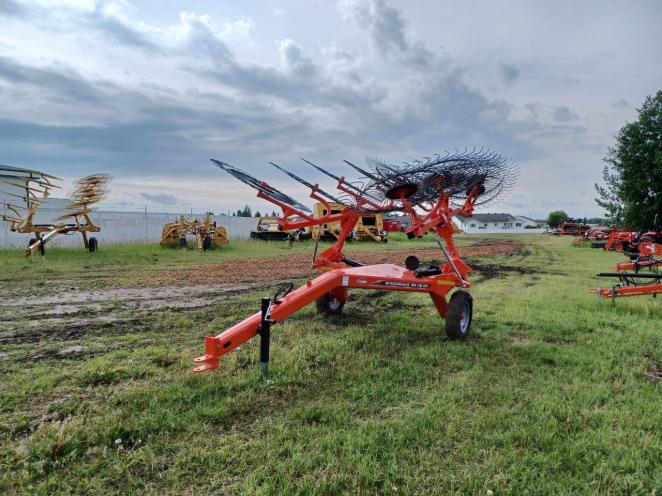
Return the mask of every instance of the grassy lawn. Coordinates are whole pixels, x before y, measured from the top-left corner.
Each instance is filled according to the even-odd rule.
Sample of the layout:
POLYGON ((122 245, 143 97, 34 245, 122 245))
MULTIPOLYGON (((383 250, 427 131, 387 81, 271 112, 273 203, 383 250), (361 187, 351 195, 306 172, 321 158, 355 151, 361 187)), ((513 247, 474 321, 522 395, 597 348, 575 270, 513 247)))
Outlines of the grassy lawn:
MULTIPOLYGON (((254 312, 264 291, 254 288, 208 307, 188 310, 125 308, 117 301, 123 323, 104 332, 79 330, 69 338, 57 336, 38 342, 0 342, 0 493, 17 494, 588 494, 662 494, 662 383, 654 378, 662 371, 662 303, 652 298, 631 298, 600 306, 586 288, 609 284, 594 274, 611 268, 623 255, 571 247, 571 239, 526 235, 513 238, 525 244, 517 255, 476 259, 476 263, 509 266, 495 278, 478 273, 473 277, 474 319, 471 337, 465 343, 446 340, 441 322, 427 294, 353 292, 342 317, 327 320, 308 307, 273 329, 271 368, 275 383, 267 388, 258 384, 258 343, 257 339, 222 358, 220 370, 202 375, 192 375, 192 358, 202 353, 204 335, 217 333, 254 312), (31 347, 59 347, 82 345, 88 354, 71 358, 45 352, 30 359, 31 347)), ((281 257, 312 250, 312 242, 292 247, 245 241, 204 254, 145 246, 110 247, 93 256, 77 250, 51 250, 46 259, 23 260, 18 251, 0 252, 0 289, 3 295, 49 294, 59 289, 120 286, 140 274, 243 257, 281 257)), ((387 245, 353 244, 348 254, 369 250, 405 249, 412 243, 395 238, 387 245)), ((474 236, 460 236, 463 245, 482 241, 474 236)), ((435 246, 430 237, 419 245, 435 246)))

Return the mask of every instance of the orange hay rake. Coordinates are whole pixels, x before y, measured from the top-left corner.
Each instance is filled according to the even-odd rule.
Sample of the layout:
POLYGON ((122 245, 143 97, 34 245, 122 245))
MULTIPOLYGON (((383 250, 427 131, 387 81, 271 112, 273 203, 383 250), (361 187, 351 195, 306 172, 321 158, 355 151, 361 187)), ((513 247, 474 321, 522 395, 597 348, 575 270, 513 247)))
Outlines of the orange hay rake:
POLYGON ((218 368, 220 358, 245 342, 259 335, 261 339, 260 364, 262 379, 268 380, 270 327, 314 301, 320 314, 341 314, 351 289, 402 291, 428 293, 441 317, 446 319, 445 332, 452 339, 465 339, 470 331, 473 309, 473 299, 466 290, 471 286, 467 276, 472 270, 461 258, 453 239, 452 215, 471 216, 476 205, 492 200, 513 186, 517 172, 511 161, 493 152, 481 151, 460 152, 400 166, 373 161, 370 171, 345 162, 362 175, 362 182, 351 182, 340 176, 336 176, 309 161, 304 161, 320 172, 336 180, 338 193, 330 193, 275 164, 276 168, 310 189, 310 198, 327 206, 327 214, 317 217, 306 207, 292 198, 241 170, 224 162, 212 160, 215 165, 258 191, 257 196, 278 206, 283 212, 277 221, 283 230, 293 230, 337 222, 341 232, 334 244, 314 258, 313 266, 324 272, 297 289, 290 283, 283 285, 273 298, 262 298, 261 311, 215 336, 207 336, 205 340, 205 354, 195 359, 197 373, 218 368), (408 256, 403 267, 393 264, 364 265, 347 257, 343 252, 344 245, 362 215, 402 211, 412 217, 412 225, 405 230, 410 238, 422 236, 429 232, 434 233, 446 262, 439 266, 421 267, 418 258, 408 256), (334 213, 331 204, 344 205, 343 209, 334 213), (447 302, 446 297, 453 289, 457 289, 447 302))

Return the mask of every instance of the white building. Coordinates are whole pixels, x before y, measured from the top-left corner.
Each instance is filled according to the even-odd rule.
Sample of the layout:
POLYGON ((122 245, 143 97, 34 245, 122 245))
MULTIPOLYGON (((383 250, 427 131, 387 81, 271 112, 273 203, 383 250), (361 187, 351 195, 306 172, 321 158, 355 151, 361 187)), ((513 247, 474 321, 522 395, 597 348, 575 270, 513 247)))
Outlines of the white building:
POLYGON ((528 217, 522 216, 517 216, 507 213, 493 213, 479 214, 477 213, 470 217, 459 216, 453 217, 453 222, 462 230, 468 233, 493 232, 539 232, 547 227, 546 221, 537 221, 528 217))

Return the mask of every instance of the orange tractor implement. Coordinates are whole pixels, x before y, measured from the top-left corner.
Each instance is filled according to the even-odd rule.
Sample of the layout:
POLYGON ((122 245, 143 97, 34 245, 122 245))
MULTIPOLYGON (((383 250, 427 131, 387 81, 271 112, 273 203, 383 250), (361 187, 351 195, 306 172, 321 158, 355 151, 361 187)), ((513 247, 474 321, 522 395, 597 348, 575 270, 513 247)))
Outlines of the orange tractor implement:
POLYGON ((589 291, 598 297, 600 302, 610 298, 614 305, 617 297, 642 296, 649 295, 654 297, 658 294, 662 294, 662 230, 644 230, 637 232, 612 232, 604 248, 606 250, 619 251, 629 257, 629 261, 616 264, 616 271, 599 273, 599 277, 613 277, 618 278, 618 282, 609 288, 596 288, 589 291))
POLYGON ((241 181, 257 190, 257 197, 279 206, 282 212, 279 222, 284 230, 314 227, 337 222, 341 229, 334 244, 313 259, 313 266, 323 273, 295 290, 293 282, 283 285, 272 298, 263 298, 260 311, 217 335, 205 337, 205 354, 195 359, 197 373, 218 368, 221 357, 247 341, 260 336, 260 367, 263 380, 268 380, 269 345, 271 325, 282 321, 298 310, 314 302, 320 314, 339 315, 348 299, 349 291, 355 289, 401 291, 428 293, 440 316, 445 319, 446 334, 452 339, 464 339, 469 334, 473 311, 473 300, 467 289, 471 286, 468 276, 472 270, 461 258, 453 239, 452 215, 470 216, 477 204, 492 200, 511 187, 516 177, 516 169, 510 160, 492 151, 462 151, 401 166, 373 161, 370 171, 360 168, 349 162, 345 162, 363 176, 361 182, 351 182, 340 176, 336 176, 311 162, 305 161, 320 172, 336 180, 338 193, 330 193, 275 164, 277 168, 308 188, 312 199, 326 206, 327 213, 317 217, 302 204, 266 183, 227 163, 212 159, 214 164, 241 181), (440 265, 421 267, 418 258, 408 256, 403 267, 393 264, 364 265, 347 257, 343 252, 344 245, 362 215, 402 211, 411 217, 412 225, 405 230, 411 239, 433 232, 446 262, 440 265), (339 212, 331 204, 344 206, 339 212), (452 290, 456 290, 448 300, 447 296, 452 290))

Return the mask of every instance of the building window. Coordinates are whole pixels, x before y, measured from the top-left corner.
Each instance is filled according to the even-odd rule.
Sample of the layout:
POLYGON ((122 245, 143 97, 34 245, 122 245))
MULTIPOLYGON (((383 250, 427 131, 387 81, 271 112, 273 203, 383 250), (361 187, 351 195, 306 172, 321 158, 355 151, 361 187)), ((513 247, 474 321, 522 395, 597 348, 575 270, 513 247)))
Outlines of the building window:
POLYGON ((474 228, 477 226, 475 225, 477 224, 473 223, 469 225, 471 226, 470 227, 474 228))
POLYGON ((520 223, 516 223, 516 227, 520 227, 523 225, 520 223))

